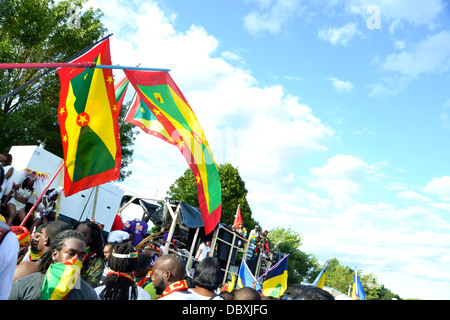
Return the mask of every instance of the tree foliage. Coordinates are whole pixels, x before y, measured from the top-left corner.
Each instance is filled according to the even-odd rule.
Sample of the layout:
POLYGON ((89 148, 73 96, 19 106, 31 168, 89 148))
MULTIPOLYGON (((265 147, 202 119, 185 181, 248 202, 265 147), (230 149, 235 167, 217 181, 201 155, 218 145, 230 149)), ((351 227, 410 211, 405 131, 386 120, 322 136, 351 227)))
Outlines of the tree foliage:
POLYGON ((269 232, 268 236, 270 247, 272 252, 277 251, 285 254, 289 254, 288 261, 288 286, 294 284, 305 282, 309 282, 316 269, 317 260, 313 255, 305 253, 299 249, 302 244, 302 236, 295 230, 278 227, 269 232))
MULTIPOLYGON (((346 294, 350 292, 351 293, 355 275, 355 270, 347 266, 341 264, 337 258, 331 258, 326 270, 325 282, 325 286, 331 287, 340 291, 346 294)), ((359 277, 364 289, 366 300, 374 299, 391 300, 394 298, 401 300, 399 296, 393 293, 382 285, 377 283, 377 279, 375 275, 371 273, 369 274, 363 274, 363 270, 358 270, 358 277, 359 277)), ((324 266, 321 266, 315 270, 313 274, 313 281, 322 270, 324 266)))
MULTIPOLYGON (((1 0, 0 5, 0 63, 30 63, 63 62, 85 48, 93 44, 104 36, 107 31, 100 21, 102 14, 101 10, 88 9, 81 12, 81 7, 87 0, 1 0), (79 24, 73 25, 74 12, 78 12, 79 24)), ((2 126, 0 132, 0 152, 6 152, 14 145, 35 145, 40 140, 46 143, 47 150, 61 157, 63 152, 57 113, 59 102, 59 94, 60 86, 57 74, 54 69, 18 92, 0 102, 0 122, 2 126)), ((0 97, 4 97, 16 89, 50 69, 6 69, 0 70, 0 97)), ((121 127, 121 143, 123 159, 121 178, 126 177, 129 173, 124 170, 131 160, 132 150, 132 130, 126 125, 121 127)))
MULTIPOLYGON (((234 217, 238 206, 240 204, 241 213, 244 224, 248 231, 249 230, 253 229, 258 223, 253 219, 251 210, 246 198, 248 192, 245 187, 245 183, 242 179, 237 168, 233 167, 230 163, 227 163, 222 165, 218 165, 218 170, 221 183, 222 197, 222 207, 221 222, 225 224, 232 225, 234 221, 234 217)), ((188 168, 181 177, 178 178, 169 188, 167 194, 170 198, 184 202, 195 207, 199 207, 197 187, 194 177, 190 168, 188 168)))

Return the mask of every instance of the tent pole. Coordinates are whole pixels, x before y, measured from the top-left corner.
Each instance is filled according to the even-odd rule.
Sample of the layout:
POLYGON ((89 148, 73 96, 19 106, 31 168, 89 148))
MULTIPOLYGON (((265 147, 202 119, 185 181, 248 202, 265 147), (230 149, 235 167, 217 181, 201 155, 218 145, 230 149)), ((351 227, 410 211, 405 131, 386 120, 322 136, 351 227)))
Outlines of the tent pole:
POLYGON ((95 216, 97 204, 98 195, 99 187, 98 185, 94 188, 96 188, 95 191, 94 205, 92 215, 92 221, 95 221, 95 216))
POLYGON ((200 228, 197 228, 195 233, 194 238, 191 244, 190 252, 189 257, 187 263, 187 268, 188 274, 190 274, 189 270, 190 271, 193 260, 194 255, 193 252, 196 246, 198 236, 200 228))
POLYGON ((224 276, 223 283, 227 282, 226 281, 227 276, 231 259, 231 257, 233 253, 234 245, 236 237, 236 235, 234 232, 233 235, 232 241, 230 245, 230 251, 228 256, 227 263, 224 276))
POLYGON ((177 216, 179 212, 181 207, 179 203, 178 206, 175 212, 175 214, 173 211, 171 207, 171 204, 166 201, 166 205, 168 206, 168 209, 172 217, 172 222, 167 239, 169 241, 166 241, 163 251, 164 254, 167 254, 174 232, 177 221, 177 216))

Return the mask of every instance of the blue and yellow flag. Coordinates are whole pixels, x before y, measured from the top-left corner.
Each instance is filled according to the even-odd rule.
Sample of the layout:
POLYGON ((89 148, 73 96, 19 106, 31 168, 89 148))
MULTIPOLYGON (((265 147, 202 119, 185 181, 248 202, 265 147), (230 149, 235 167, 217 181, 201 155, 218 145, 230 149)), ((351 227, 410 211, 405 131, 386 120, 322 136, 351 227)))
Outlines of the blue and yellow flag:
POLYGON ((316 278, 313 283, 313 285, 319 288, 323 289, 324 283, 325 281, 326 269, 329 263, 329 261, 328 260, 325 266, 318 276, 316 278))
POLYGON ((365 293, 361 282, 358 276, 357 269, 355 269, 355 274, 352 292, 352 296, 351 299, 354 300, 365 300, 365 293))
POLYGON ((288 265, 288 260, 286 256, 272 269, 268 272, 263 283, 263 294, 266 296, 270 296, 278 298, 284 293, 287 287, 287 279, 288 271, 287 273, 288 265))
MULTIPOLYGON (((248 287, 253 288, 253 284, 256 280, 256 279, 250 270, 245 262, 246 261, 242 261, 241 266, 239 272, 239 278, 237 282, 237 289, 243 288, 244 287, 248 287)), ((256 289, 258 292, 261 288, 261 285, 257 284, 256 285, 256 289)))

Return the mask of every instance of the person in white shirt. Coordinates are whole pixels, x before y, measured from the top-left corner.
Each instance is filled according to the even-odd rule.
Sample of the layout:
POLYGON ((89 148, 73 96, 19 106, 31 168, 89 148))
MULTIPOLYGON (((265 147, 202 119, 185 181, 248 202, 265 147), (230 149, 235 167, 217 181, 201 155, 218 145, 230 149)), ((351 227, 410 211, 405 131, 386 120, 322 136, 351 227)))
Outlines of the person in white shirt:
POLYGON ((8 300, 13 283, 15 269, 17 262, 17 258, 19 250, 19 242, 17 237, 15 233, 11 231, 9 227, 4 223, 0 221, 0 300, 8 300))
POLYGON ((107 240, 110 243, 114 242, 116 243, 120 243, 124 241, 126 241, 130 239, 130 234, 127 232, 120 230, 113 230, 115 231, 110 231, 108 235, 107 240))
POLYGON ((12 183, 12 179, 11 178, 14 172, 14 168, 11 164, 12 162, 12 158, 11 154, 5 153, 4 155, 0 154, 0 168, 2 165, 4 172, 4 178, 3 182, 0 186, 0 200, 2 199, 3 195, 6 195, 10 191, 12 183))
POLYGON ((206 258, 211 250, 211 241, 207 240, 205 242, 200 245, 196 255, 196 258, 199 262, 206 258))
POLYGON ((250 231, 252 232, 250 232, 248 240, 250 241, 253 237, 258 238, 259 234, 259 227, 257 226, 255 226, 253 230, 250 231))
POLYGON ((195 272, 192 281, 192 285, 193 287, 188 290, 197 296, 199 300, 224 300, 216 292, 221 282, 221 267, 219 262, 217 258, 213 257, 207 257, 201 261, 195 269, 195 272))

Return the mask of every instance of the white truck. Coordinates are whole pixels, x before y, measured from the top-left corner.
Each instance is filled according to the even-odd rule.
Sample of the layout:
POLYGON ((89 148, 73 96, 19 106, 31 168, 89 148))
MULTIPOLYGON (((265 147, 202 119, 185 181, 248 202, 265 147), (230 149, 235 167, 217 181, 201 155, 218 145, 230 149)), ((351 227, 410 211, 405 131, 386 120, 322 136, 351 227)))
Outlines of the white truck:
MULTIPOLYGON (((107 232, 110 231, 116 215, 119 210, 122 198, 125 192, 116 184, 111 182, 95 187, 81 191, 66 198, 63 191, 61 195, 59 209, 59 215, 78 221, 93 220, 103 225, 103 230, 107 232)), ((14 168, 14 173, 12 177, 12 181, 17 184, 22 182, 25 177, 25 170, 28 169, 42 173, 47 176, 44 181, 39 180, 34 183, 34 194, 29 200, 30 203, 34 204, 56 173, 64 160, 39 146, 12 146, 9 152, 13 158, 12 165, 14 168)), ((63 183, 64 168, 56 177, 48 189, 63 187, 63 183)), ((6 189, 5 193, 10 190, 6 189)))

